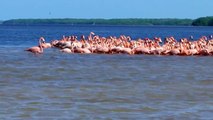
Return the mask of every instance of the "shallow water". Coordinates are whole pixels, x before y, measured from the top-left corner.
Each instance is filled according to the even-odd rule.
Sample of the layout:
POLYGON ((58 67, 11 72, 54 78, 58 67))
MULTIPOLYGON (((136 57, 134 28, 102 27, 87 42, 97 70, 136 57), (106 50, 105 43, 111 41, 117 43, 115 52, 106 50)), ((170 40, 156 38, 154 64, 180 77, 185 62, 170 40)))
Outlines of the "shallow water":
MULTIPOLYGON (((0 35, 5 37, 0 39, 1 44, 0 51, 0 119, 15 119, 19 120, 38 119, 42 119, 46 120, 51 119, 61 120, 67 119, 148 119, 213 119, 213 83, 212 56, 207 56, 203 57, 193 56, 184 57, 180 56, 162 56, 140 55, 105 55, 95 54, 91 55, 77 54, 61 54, 58 49, 45 49, 44 55, 36 55, 23 51, 27 47, 34 45, 33 39, 37 39, 37 32, 41 37, 46 35, 50 38, 60 38, 66 31, 75 31, 79 36, 82 32, 96 30, 109 31, 109 33, 102 33, 111 35, 110 29, 115 35, 120 33, 115 31, 120 27, 107 26, 107 28, 99 27, 84 26, 84 31, 80 27, 52 26, 38 27, 40 26, 28 26, 28 28, 21 26, 2 26, 0 31, 9 30, 5 33, 0 32, 0 35), (63 29, 60 34, 54 34, 57 28, 63 29), (46 31, 43 36, 40 31, 46 31)), ((134 31, 138 34, 145 29, 153 29, 151 33, 162 27, 147 27, 127 27, 121 26, 127 31, 134 31)), ((210 34, 209 32, 213 28, 202 28, 201 33, 210 34)), ((169 27, 166 31, 173 31, 178 30, 181 28, 169 27)), ((181 34, 181 37, 185 37, 184 34, 174 32, 173 35, 181 34)), ((187 28, 191 31, 201 28, 187 28)), ((70 32, 72 35, 74 32, 70 32)))

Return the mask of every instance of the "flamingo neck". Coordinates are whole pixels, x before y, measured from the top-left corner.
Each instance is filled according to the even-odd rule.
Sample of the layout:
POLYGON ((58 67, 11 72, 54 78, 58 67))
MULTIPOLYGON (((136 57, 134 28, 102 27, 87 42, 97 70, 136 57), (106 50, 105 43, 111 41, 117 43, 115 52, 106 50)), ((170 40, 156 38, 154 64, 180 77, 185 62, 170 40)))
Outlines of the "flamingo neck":
POLYGON ((43 52, 42 41, 40 39, 39 41, 39 45, 41 52, 42 54, 43 52))

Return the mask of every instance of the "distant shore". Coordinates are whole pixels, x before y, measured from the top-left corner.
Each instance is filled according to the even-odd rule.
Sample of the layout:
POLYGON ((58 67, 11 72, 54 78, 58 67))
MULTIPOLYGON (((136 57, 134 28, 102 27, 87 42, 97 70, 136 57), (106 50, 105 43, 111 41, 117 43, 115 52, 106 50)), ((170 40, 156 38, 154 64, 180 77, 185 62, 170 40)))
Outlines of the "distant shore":
POLYGON ((154 19, 147 19, 137 18, 119 19, 79 19, 73 18, 55 19, 13 19, 4 21, 0 21, 0 24, 5 25, 46 25, 58 24, 73 25, 77 25, 81 24, 88 25, 164 25, 183 26, 213 26, 213 17, 200 17, 202 18, 194 19, 178 19, 172 18, 154 19))

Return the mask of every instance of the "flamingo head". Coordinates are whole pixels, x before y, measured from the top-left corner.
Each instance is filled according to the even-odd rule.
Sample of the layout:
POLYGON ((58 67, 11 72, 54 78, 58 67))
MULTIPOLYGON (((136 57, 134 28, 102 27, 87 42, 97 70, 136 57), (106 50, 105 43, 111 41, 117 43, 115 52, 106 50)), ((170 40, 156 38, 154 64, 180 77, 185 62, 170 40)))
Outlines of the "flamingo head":
POLYGON ((41 43, 45 43, 45 41, 44 37, 40 37, 40 39, 39 39, 41 43))
POLYGON ((162 41, 160 37, 155 37, 154 40, 161 43, 162 41))
POLYGON ((91 35, 95 35, 95 33, 94 32, 90 32, 91 35))

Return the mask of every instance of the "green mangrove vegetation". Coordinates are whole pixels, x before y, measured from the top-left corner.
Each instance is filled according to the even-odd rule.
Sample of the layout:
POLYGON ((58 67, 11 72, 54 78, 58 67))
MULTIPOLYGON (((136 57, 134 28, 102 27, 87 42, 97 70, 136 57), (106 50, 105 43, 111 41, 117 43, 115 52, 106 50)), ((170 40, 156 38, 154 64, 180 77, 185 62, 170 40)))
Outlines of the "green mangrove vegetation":
POLYGON ((0 24, 7 25, 39 25, 58 24, 63 24, 76 25, 80 24, 91 25, 165 25, 184 26, 213 26, 213 17, 200 17, 202 18, 193 19, 172 19, 168 18, 162 19, 148 19, 138 18, 120 19, 77 19, 73 18, 55 19, 13 19, 4 21, 0 21, 0 24))
POLYGON ((213 16, 210 17, 210 16, 206 17, 201 17, 197 19, 195 19, 192 23, 193 26, 213 26, 213 16))
POLYGON ((4 25, 30 25, 47 24, 79 24, 102 25, 191 25, 191 24, 193 20, 189 19, 132 19, 134 18, 126 19, 81 19, 67 18, 65 19, 16 19, 8 20, 3 22, 4 25))

